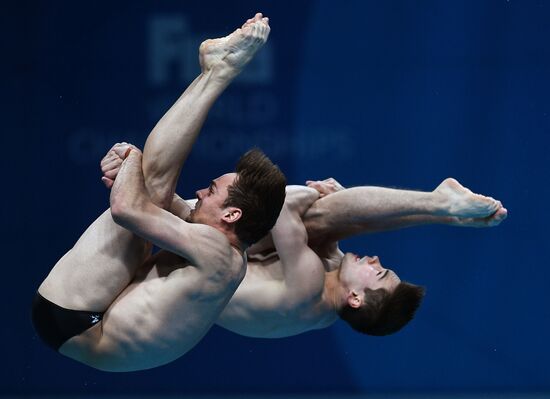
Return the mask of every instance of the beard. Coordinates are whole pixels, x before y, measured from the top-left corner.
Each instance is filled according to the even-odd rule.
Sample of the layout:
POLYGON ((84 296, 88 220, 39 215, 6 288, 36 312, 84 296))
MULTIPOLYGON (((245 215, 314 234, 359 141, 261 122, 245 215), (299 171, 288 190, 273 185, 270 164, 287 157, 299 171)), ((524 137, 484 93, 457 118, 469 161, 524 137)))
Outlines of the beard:
POLYGON ((185 220, 186 222, 191 223, 196 223, 196 213, 197 211, 200 207, 200 201, 197 201, 194 208, 190 210, 189 214, 185 220))

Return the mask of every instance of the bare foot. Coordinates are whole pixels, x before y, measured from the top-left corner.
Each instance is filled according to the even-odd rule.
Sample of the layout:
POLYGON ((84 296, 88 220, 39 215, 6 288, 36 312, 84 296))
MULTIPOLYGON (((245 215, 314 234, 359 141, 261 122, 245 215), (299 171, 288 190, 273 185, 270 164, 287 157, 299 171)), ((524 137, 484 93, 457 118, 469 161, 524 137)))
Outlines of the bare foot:
POLYGON ((269 23, 269 19, 258 12, 253 18, 247 20, 242 27, 225 37, 216 39, 210 39, 203 42, 199 49, 199 60, 203 73, 209 71, 214 67, 218 67, 223 71, 227 72, 231 76, 236 76, 253 57, 258 50, 266 43, 270 30, 269 23))
POLYGON ((482 218, 453 218, 455 219, 452 223, 452 225, 464 227, 478 227, 476 228, 493 227, 499 225, 502 221, 506 219, 507 215, 507 209, 501 206, 495 213, 489 216, 482 218))
POLYGON ((452 178, 446 178, 433 192, 441 195, 445 204, 446 213, 450 216, 461 218, 484 218, 492 215, 502 206, 500 202, 492 198, 477 194, 464 187, 456 180, 452 178))

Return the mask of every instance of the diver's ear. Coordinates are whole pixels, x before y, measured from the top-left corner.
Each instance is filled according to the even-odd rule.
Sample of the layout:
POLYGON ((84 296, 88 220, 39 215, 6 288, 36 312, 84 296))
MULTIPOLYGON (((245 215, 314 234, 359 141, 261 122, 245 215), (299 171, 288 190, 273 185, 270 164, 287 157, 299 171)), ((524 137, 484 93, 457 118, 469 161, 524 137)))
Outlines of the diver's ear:
POLYGON ((242 210, 238 208, 234 207, 229 207, 224 209, 222 216, 222 220, 226 222, 227 223, 234 223, 240 219, 242 215, 242 210))
POLYGON ((347 298, 348 305, 353 308, 358 308, 362 305, 363 301, 363 299, 359 294, 354 291, 350 291, 347 298))

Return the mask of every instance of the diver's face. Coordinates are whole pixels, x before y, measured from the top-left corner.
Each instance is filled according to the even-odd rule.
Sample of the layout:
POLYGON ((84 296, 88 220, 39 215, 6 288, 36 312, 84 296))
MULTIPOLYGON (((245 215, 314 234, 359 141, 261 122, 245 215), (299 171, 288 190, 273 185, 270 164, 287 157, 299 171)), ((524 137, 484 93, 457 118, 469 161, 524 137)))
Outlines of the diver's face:
POLYGON ((394 290, 401 281, 395 272, 382 266, 377 256, 372 257, 366 256, 362 258, 352 253, 347 253, 343 258, 339 272, 340 280, 345 286, 352 288, 358 291, 363 291, 366 289, 376 290, 382 288, 390 292, 394 290))
POLYGON ((220 223, 222 217, 223 205, 228 196, 228 188, 235 180, 238 174, 234 173, 228 173, 213 180, 208 187, 197 191, 196 196, 198 200, 195 205, 195 209, 190 212, 189 221, 195 223, 200 223, 214 226, 220 223))

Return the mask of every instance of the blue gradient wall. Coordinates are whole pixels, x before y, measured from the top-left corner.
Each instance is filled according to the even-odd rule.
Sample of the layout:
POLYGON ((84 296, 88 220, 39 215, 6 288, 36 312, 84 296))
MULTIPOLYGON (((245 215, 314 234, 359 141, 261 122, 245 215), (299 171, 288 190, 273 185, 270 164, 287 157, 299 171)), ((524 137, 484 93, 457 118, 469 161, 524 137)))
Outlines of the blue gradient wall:
POLYGON ((359 1, 245 2, 99 2, 89 3, 32 1, 7 7, 3 15, 2 133, 4 284, 0 293, 4 326, 0 331, 4 349, 0 394, 66 393, 243 393, 304 392, 550 391, 547 360, 550 355, 548 240, 546 236, 550 138, 550 52, 548 48, 550 5, 542 1, 390 2, 359 1), (343 249, 378 256, 404 278, 428 287, 426 301, 411 325, 395 336, 380 338, 358 336, 343 324, 283 340, 246 339, 216 328, 187 356, 163 368, 131 374, 108 374, 89 369, 54 353, 37 341, 29 321, 29 307, 35 289, 61 255, 69 249, 88 224, 108 205, 108 193, 100 183, 99 160, 115 141, 130 141, 141 147, 152 126, 197 74, 197 47, 203 39, 228 33, 258 10, 271 17, 272 33, 267 48, 215 105, 183 173, 179 192, 190 198, 213 177, 228 171, 243 151, 257 144, 281 166, 292 183, 332 176, 348 186, 369 184, 431 190, 444 178, 452 175, 474 190, 501 199, 511 214, 499 228, 474 230, 431 226, 352 239, 342 244, 343 249))

